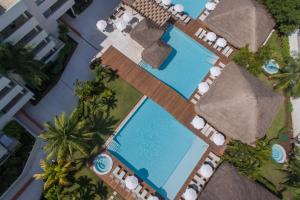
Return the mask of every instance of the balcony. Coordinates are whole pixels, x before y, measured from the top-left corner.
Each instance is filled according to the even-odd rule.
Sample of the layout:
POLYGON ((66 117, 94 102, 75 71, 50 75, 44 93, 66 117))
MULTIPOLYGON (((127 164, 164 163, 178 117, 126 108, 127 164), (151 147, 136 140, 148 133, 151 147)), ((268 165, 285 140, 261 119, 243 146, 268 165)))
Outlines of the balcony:
POLYGON ((15 32, 21 27, 28 21, 32 18, 32 15, 28 12, 26 10, 24 14, 22 14, 14 20, 0 32, 0 42, 2 42, 12 35, 15 32))
POLYGON ((61 17, 64 13, 74 5, 74 0, 59 0, 51 6, 43 13, 44 17, 50 20, 56 20, 61 17))
POLYGON ((32 39, 38 35, 42 30, 39 26, 37 26, 34 28, 22 38, 21 39, 21 40, 16 43, 17 46, 21 46, 22 47, 29 43, 32 39))

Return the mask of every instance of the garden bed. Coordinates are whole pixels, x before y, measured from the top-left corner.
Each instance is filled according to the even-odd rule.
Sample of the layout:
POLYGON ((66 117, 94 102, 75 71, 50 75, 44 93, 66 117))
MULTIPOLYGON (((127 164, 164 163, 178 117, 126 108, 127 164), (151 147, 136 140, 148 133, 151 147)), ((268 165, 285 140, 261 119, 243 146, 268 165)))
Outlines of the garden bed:
POLYGON ((29 133, 19 124, 15 121, 11 121, 3 129, 4 133, 17 139, 21 144, 17 149, 0 168, 0 197, 10 186, 21 174, 29 156, 35 141, 34 137, 29 133))

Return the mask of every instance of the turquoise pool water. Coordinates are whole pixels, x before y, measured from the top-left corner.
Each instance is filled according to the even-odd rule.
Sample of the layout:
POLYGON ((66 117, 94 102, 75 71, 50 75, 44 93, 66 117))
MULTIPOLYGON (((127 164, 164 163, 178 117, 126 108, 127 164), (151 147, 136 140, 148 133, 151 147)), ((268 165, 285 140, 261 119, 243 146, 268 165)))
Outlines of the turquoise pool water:
POLYGON ((205 4, 209 1, 207 0, 172 0, 172 3, 175 4, 182 4, 184 7, 185 12, 191 16, 192 18, 196 19, 205 8, 205 4))
POLYGON ((167 112, 151 100, 147 99, 143 103, 129 120, 117 134, 108 148, 111 153, 132 170, 141 178, 149 184, 166 199, 173 199, 188 177, 208 147, 208 145, 184 126, 177 121, 167 112))
POLYGON ((159 69, 154 69, 150 66, 146 65, 140 65, 145 69, 152 74, 157 78, 165 83, 181 94, 181 95, 187 99, 189 99, 192 94, 197 87, 197 86, 206 75, 209 71, 209 70, 216 61, 218 57, 195 41, 184 33, 175 27, 172 27, 166 31, 162 38, 165 42, 169 44, 173 49, 171 53, 167 59, 159 69))

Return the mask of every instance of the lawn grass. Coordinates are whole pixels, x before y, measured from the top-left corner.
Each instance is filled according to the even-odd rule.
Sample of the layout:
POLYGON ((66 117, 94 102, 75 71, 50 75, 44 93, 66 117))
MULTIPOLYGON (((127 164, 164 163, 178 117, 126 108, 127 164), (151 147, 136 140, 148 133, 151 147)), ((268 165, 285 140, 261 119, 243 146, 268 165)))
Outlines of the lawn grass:
MULTIPOLYGON (((108 186, 97 176, 89 169, 84 165, 81 169, 76 172, 74 176, 75 183, 69 188, 65 189, 64 193, 65 192, 76 192, 77 195, 81 194, 80 199, 84 199, 103 200, 108 199, 111 194, 112 194, 113 190, 108 186)), ((117 107, 112 111, 112 115, 117 119, 117 123, 112 127, 116 128, 121 122, 130 112, 134 106, 135 106, 142 96, 142 94, 137 91, 126 82, 120 78, 108 84, 109 87, 113 89, 116 93, 117 103, 117 107)), ((117 200, 121 200, 123 198, 118 195, 113 199, 117 200)), ((103 140, 107 139, 110 135, 103 135, 103 140)), ((69 200, 67 197, 65 199, 69 200)))

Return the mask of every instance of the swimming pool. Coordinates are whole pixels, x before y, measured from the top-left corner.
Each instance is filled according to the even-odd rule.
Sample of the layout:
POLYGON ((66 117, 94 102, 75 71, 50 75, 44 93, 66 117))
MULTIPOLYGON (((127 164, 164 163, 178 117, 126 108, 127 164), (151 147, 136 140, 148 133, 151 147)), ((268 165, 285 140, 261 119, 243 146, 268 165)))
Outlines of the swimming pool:
POLYGON ((162 40, 169 44, 173 49, 171 53, 167 59, 162 65, 159 69, 155 69, 150 66, 146 65, 140 65, 145 69, 157 78, 171 87, 188 100, 192 94, 197 87, 197 86, 206 75, 209 71, 209 70, 216 61, 218 57, 195 41, 177 28, 175 27, 170 27, 163 36, 162 40))
POLYGON ((131 169, 136 174, 150 185, 166 199, 173 199, 176 195, 208 147, 208 145, 184 126, 178 122, 166 111, 150 99, 146 99, 117 134, 109 145, 108 150, 123 163, 131 169))
POLYGON ((175 4, 182 4, 184 7, 184 11, 190 16, 195 19, 197 19, 197 18, 200 14, 205 8, 205 4, 210 0, 172 0, 172 3, 175 4))

